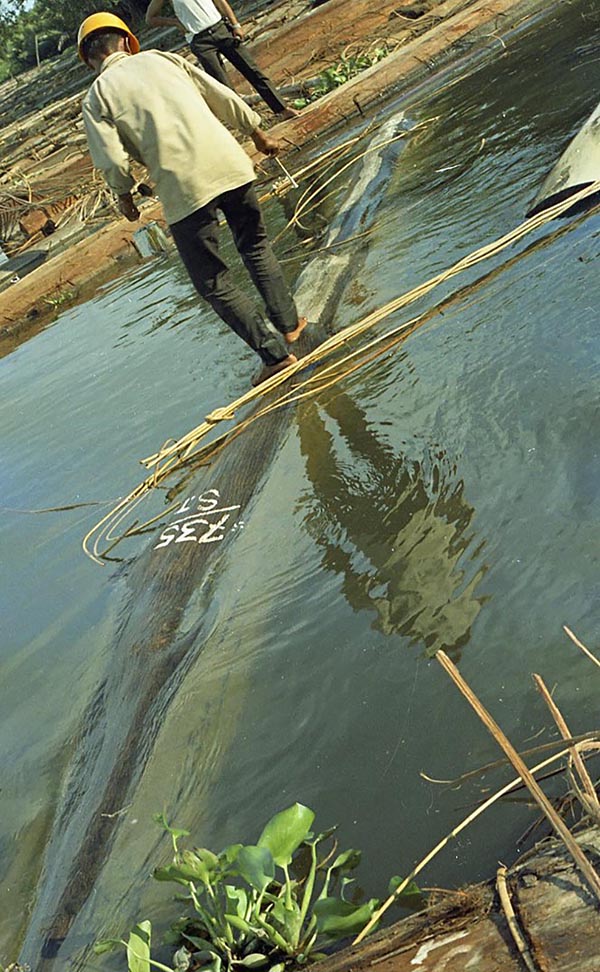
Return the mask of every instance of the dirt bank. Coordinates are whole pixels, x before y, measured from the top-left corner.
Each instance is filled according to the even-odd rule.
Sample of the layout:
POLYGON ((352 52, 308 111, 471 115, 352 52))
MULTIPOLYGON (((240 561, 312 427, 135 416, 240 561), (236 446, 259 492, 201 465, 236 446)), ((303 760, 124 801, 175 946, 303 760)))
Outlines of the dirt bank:
POLYGON ((97 287, 117 276, 127 268, 141 261, 132 241, 137 226, 124 220, 117 220, 48 261, 0 294, 0 356, 10 353, 17 346, 37 333, 56 316, 58 310, 89 298, 97 287))
MULTIPOLYGON (((336 63, 350 44, 386 43, 393 53, 305 109, 299 117, 274 126, 273 133, 286 139, 290 145, 287 162, 293 167, 293 151, 332 128, 376 108, 386 98, 404 92, 425 79, 435 79, 442 70, 464 58, 506 47, 509 32, 547 11, 547 0, 447 0, 441 3, 411 3, 406 0, 385 0, 374 9, 370 0, 331 0, 323 6, 284 20, 285 3, 276 7, 283 24, 272 23, 266 35, 255 42, 254 49, 262 64, 278 82, 309 77, 326 64, 336 63)), ((117 217, 86 240, 46 258, 44 264, 0 292, 0 353, 6 353, 55 314, 57 308, 77 300, 95 284, 119 272, 128 259, 135 259, 130 239, 136 227, 117 217)), ((66 112, 76 150, 70 156, 62 144, 37 161, 31 154, 31 140, 37 139, 35 153, 45 155, 41 129, 56 131, 51 122, 56 106, 33 112, 30 128, 22 117, 0 133, 0 147, 5 161, 14 161, 19 138, 29 131, 30 177, 46 173, 73 185, 73 178, 92 177, 89 159, 81 146, 80 122, 75 113, 79 96, 70 95, 58 103, 58 110, 66 112)), ((162 219, 157 201, 146 201, 143 208, 144 219, 162 219)))

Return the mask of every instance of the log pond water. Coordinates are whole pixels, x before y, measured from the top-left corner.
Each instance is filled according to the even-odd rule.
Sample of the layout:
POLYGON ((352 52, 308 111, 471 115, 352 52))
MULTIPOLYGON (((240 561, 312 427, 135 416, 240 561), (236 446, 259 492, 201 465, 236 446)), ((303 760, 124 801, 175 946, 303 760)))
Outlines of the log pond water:
MULTIPOLYGON (((209 847, 252 837, 269 814, 298 798, 316 809, 321 824, 338 823, 346 841, 364 849, 361 884, 379 894, 392 873, 404 873, 453 822, 466 798, 424 782, 418 771, 445 778, 496 756, 492 744, 465 711, 427 655, 440 646, 451 652, 515 740, 524 745, 547 721, 526 674, 536 667, 557 682, 574 731, 589 728, 596 712, 594 679, 566 645, 560 626, 565 620, 586 639, 597 624, 598 456, 592 441, 598 410, 595 383, 598 217, 591 214, 562 231, 547 226, 513 252, 423 301, 420 311, 472 284, 402 346, 291 416, 255 491, 224 557, 211 568, 205 588, 182 591, 179 571, 166 576, 156 630, 183 601, 176 631, 187 662, 175 686, 168 671, 127 661, 141 646, 136 637, 118 652, 119 632, 141 632, 155 593, 144 536, 113 553, 123 561, 101 569, 81 558, 78 541, 98 516, 99 507, 35 514, 21 511, 92 501, 108 504, 131 487, 133 460, 244 391, 251 365, 236 343, 197 303, 173 256, 135 271, 72 311, 1 362, 5 409, 2 530, 7 576, 2 592, 6 637, 0 653, 3 725, 0 841, 6 876, 1 889, 0 958, 11 958, 23 937, 45 853, 61 818, 69 824, 62 877, 54 868, 50 881, 67 884, 70 864, 90 826, 76 787, 82 751, 95 753, 91 808, 104 791, 114 758, 109 739, 126 741, 140 695, 154 696, 147 732, 137 746, 125 802, 99 811, 118 815, 109 851, 48 966, 76 968, 90 939, 164 907, 144 877, 164 847, 150 814, 162 809, 209 847), (103 703, 98 687, 113 683, 105 740, 90 715, 103 703)), ((597 103, 599 26, 592 3, 578 2, 451 86, 385 108, 428 126, 399 152, 379 189, 368 246, 358 258, 336 307, 336 326, 343 326, 516 225, 561 151, 597 103)), ((454 885, 485 877, 498 859, 514 854, 529 814, 514 804, 495 812, 493 827, 484 820, 431 869, 430 883, 454 885)), ((53 919, 42 881, 23 957, 34 959, 53 919)), ((276 201, 266 211, 274 232, 284 224, 276 201)), ((219 481, 222 505, 236 507, 239 498, 219 481)))

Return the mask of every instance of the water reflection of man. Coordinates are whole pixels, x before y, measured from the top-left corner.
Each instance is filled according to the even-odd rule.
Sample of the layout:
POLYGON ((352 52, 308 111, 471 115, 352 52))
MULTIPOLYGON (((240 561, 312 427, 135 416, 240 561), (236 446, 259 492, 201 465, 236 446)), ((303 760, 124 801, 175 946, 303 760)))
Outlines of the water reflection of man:
POLYGON ((340 393, 305 409, 299 423, 300 443, 317 503, 307 522, 316 541, 322 549, 325 568, 343 576, 343 592, 354 610, 376 610, 375 626, 385 634, 397 633, 425 646, 430 654, 441 648, 455 654, 468 642, 472 625, 479 612, 482 600, 474 595, 484 569, 480 568, 468 582, 458 564, 471 539, 466 533, 474 511, 465 500, 463 483, 446 483, 437 466, 432 472, 430 489, 426 485, 421 465, 398 456, 375 436, 363 412, 349 396, 340 393))

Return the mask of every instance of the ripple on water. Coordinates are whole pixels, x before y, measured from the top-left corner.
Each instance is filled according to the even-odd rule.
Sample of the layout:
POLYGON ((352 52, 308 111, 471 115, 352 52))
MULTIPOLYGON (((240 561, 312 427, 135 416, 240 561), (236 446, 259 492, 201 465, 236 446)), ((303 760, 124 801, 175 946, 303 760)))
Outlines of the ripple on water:
MULTIPOLYGON (((136 887, 156 839, 149 812, 168 807, 210 847, 253 837, 268 814, 297 799, 314 805, 324 826, 338 821, 342 840, 365 849, 374 894, 456 822, 456 798, 433 790, 417 776, 421 767, 439 777, 461 772, 493 757, 493 746, 425 654, 444 645, 516 742, 538 731, 544 723, 525 674, 536 668, 557 684, 573 729, 588 728, 596 706, 595 683, 565 644, 560 625, 567 620, 585 640, 598 628, 598 496, 597 397, 598 217, 590 217, 540 245, 560 228, 552 226, 420 302, 417 312, 449 299, 408 341, 299 411, 297 420, 246 515, 244 528, 214 586, 214 622, 169 711, 116 847, 77 933, 88 933, 119 897, 122 923, 133 903, 123 890, 136 887)), ((77 496, 107 498, 138 480, 137 458, 194 425, 205 412, 234 398, 246 387, 251 357, 201 308, 174 260, 143 268, 59 320, 2 362, 3 394, 10 406, 3 421, 2 470, 7 504, 46 505, 77 496)), ((600 73, 590 56, 599 31, 583 43, 566 7, 560 23, 515 41, 509 52, 422 105, 410 107, 415 120, 438 117, 398 158, 364 266, 357 263, 355 285, 366 300, 342 305, 338 321, 349 323, 516 225, 568 135, 591 111, 600 73), (578 44, 587 63, 581 71, 571 56, 578 44)), ((47 780, 56 752, 71 743, 69 712, 64 711, 65 683, 87 698, 111 646, 110 604, 116 602, 114 575, 80 563, 78 524, 3 520, 3 539, 11 553, 11 583, 1 601, 10 636, 4 651, 1 709, 10 704, 10 737, 0 752, 3 767, 24 752, 18 742, 40 729, 37 746, 2 791, 0 843, 11 848, 23 825, 40 842, 39 806, 56 800, 47 780), (35 791, 35 812, 26 806, 35 791)), ((455 884, 478 877, 510 853, 527 820, 511 806, 461 848, 459 857, 437 861, 430 883, 455 884)), ((16 893, 25 910, 35 864, 30 861, 16 893)))

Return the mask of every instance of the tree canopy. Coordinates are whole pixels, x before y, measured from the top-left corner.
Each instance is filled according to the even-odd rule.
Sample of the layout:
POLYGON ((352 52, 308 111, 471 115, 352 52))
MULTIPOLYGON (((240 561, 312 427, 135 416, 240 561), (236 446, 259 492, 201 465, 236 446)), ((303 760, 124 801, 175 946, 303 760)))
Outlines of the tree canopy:
POLYGON ((67 46, 75 42, 79 25, 85 17, 97 10, 111 10, 120 16, 134 29, 143 19, 148 0, 34 0, 33 4, 28 4, 27 0, 0 0, 0 41, 2 53, 0 57, 0 81, 36 65, 38 55, 42 59, 58 54, 67 46))

